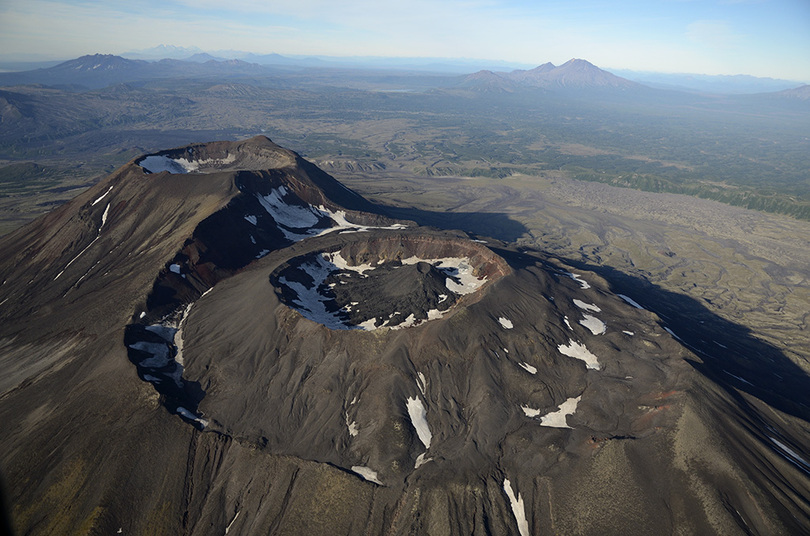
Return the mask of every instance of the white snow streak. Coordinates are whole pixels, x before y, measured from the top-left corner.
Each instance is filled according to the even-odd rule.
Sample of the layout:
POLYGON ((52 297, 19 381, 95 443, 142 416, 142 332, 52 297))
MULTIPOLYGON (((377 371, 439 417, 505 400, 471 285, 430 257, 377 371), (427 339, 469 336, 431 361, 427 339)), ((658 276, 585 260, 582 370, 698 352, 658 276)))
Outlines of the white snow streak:
POLYGON ((519 493, 516 495, 510 483, 509 479, 504 479, 503 488, 510 501, 511 507, 519 530, 520 536, 529 536, 529 527, 525 512, 525 507, 523 499, 519 493))
POLYGON ((237 511, 235 515, 225 530, 225 535, 227 535, 237 518, 238 518, 240 511, 237 511))
POLYGON ((740 381, 753 386, 754 385, 750 382, 739 376, 735 375, 724 369, 723 371, 727 374, 740 381))
POLYGON ((56 276, 54 279, 54 281, 58 279, 70 265, 74 262, 94 244, 100 237, 101 231, 105 224, 109 213, 110 204, 108 204, 103 213, 101 223, 98 230, 97 235, 93 241, 89 244, 72 259, 65 266, 56 276))
POLYGON ((417 385, 421 392, 423 396, 426 394, 426 380, 424 374, 421 372, 417 372, 417 385))
POLYGON ((113 186, 110 186, 108 190, 103 194, 92 202, 90 206, 94 206, 105 198, 110 192, 113 188, 113 186))
POLYGON ((381 481, 378 478, 376 471, 364 466, 352 466, 351 470, 366 480, 374 483, 380 485, 382 485, 381 481))
POLYGON ((522 362, 518 365, 533 375, 537 373, 537 368, 527 363, 523 362, 522 362))
POLYGON ((784 457, 793 463, 806 471, 810 471, 810 465, 800 456, 794 451, 782 442, 770 436, 768 436, 771 441, 782 451, 784 457))
POLYGON ((99 229, 99 233, 106 223, 109 212, 110 206, 109 202, 102 215, 101 225, 100 225, 99 229))
POLYGON ((665 326, 663 326, 663 329, 676 339, 680 341, 682 341, 682 339, 677 335, 669 328, 665 326))
POLYGON ((644 308, 628 296, 621 294, 617 294, 618 298, 619 297, 632 306, 638 309, 644 310, 644 308))
POLYGON ((426 417, 426 411, 422 402, 418 397, 409 397, 407 400, 407 408, 412 424, 415 429, 420 440, 428 450, 429 449, 432 437, 426 417))

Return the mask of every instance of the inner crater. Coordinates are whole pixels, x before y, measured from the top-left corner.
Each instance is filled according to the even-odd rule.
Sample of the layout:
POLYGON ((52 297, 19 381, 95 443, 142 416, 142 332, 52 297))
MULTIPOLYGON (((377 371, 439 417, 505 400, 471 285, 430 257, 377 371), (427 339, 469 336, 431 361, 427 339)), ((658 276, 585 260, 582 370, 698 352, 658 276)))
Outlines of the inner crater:
POLYGON ((316 251, 291 259, 274 271, 270 279, 281 301, 307 318, 333 329, 344 330, 356 329, 371 330, 382 328, 401 329, 445 316, 464 296, 476 293, 511 270, 504 260, 483 245, 466 239, 429 237, 398 236, 357 241, 329 250, 316 251))

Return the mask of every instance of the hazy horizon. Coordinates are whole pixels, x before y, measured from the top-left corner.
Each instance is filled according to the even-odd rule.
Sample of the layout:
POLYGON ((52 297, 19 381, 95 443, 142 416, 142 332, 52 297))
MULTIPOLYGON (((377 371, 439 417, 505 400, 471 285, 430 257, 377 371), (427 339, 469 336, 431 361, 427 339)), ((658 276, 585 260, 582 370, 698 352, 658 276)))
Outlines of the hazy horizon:
POLYGON ((125 54, 166 44, 211 51, 226 50, 290 56, 371 57, 457 59, 472 58, 485 62, 530 65, 551 62, 558 65, 572 58, 583 58, 602 68, 676 74, 743 75, 810 82, 810 65, 805 56, 810 47, 810 3, 802 0, 714 0, 703 3, 689 0, 624 1, 616 4, 590 0, 574 4, 555 0, 538 5, 524 0, 455 0, 443 2, 428 0, 382 5, 366 0, 337 4, 320 0, 303 0, 293 4, 263 3, 256 0, 166 0, 112 5, 96 0, 10 0, 0 5, 0 49, 7 61, 31 61, 35 58, 69 59, 91 53, 125 54))

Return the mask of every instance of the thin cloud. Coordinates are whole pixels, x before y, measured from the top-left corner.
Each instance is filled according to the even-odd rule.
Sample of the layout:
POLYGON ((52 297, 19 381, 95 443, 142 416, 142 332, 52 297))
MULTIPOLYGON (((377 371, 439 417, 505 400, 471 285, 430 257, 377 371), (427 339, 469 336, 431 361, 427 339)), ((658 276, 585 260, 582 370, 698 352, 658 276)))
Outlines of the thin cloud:
POLYGON ((742 41, 742 36, 734 32, 731 26, 728 22, 720 20, 698 20, 688 25, 686 31, 686 36, 689 41, 698 45, 722 49, 727 49, 732 48, 737 45, 742 41))

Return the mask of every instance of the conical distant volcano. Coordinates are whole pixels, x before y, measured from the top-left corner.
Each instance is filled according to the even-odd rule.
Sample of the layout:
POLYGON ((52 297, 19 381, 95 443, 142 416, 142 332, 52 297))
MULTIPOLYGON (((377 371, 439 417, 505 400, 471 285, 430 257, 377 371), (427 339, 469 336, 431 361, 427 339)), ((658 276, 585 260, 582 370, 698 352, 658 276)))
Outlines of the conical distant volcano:
POLYGON ((381 210, 293 153, 262 138, 194 145, 137 158, 68 204, 2 239, 0 302, 0 417, 9 432, 0 439, 0 462, 7 483, 14 526, 21 535, 74 532, 188 534, 519 534, 800 533, 810 525, 810 460, 799 417, 778 413, 751 395, 731 396, 688 363, 699 359, 658 317, 627 296, 613 295, 606 280, 541 253, 521 252, 494 240, 472 241, 463 233, 430 229, 381 216, 381 210))

